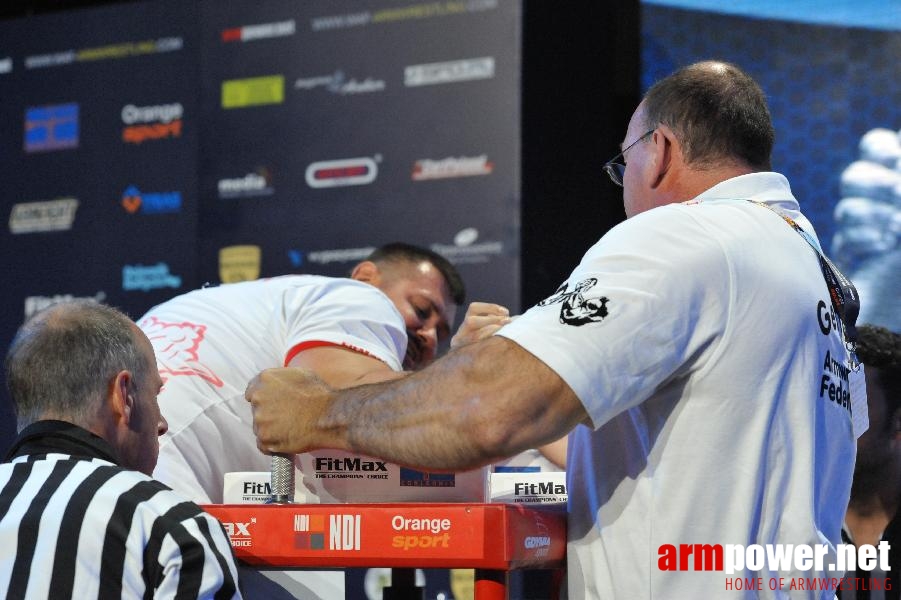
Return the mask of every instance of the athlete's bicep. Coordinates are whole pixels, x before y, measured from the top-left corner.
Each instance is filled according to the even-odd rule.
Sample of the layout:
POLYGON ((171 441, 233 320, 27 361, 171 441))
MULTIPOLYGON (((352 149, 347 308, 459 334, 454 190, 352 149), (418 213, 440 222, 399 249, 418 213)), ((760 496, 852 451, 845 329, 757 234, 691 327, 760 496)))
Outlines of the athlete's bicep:
POLYGON ((327 384, 336 388, 341 388, 393 379, 403 375, 403 373, 394 371, 385 363, 374 357, 357 350, 337 345, 324 345, 305 349, 293 356, 286 366, 305 368, 313 371, 327 384))

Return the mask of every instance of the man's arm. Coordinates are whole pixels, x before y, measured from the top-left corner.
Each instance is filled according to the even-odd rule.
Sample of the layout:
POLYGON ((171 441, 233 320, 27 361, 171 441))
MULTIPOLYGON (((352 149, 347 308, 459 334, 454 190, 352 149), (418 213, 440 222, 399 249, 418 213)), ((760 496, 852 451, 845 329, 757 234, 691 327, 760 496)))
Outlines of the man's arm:
POLYGON ((387 364, 372 356, 344 347, 336 346, 319 346, 303 350, 293 357, 287 366, 289 367, 306 369, 313 372, 328 385, 334 388, 343 388, 370 383, 385 381, 404 376, 405 372, 392 370, 387 364))
POLYGON ((568 435, 555 441, 537 448, 541 453, 546 458, 562 469, 566 469, 567 464, 568 435))
MULTIPOLYGON (((307 369, 313 372, 328 385, 335 388, 344 388, 353 386, 392 380, 406 375, 406 373, 393 371, 388 365, 370 355, 337 345, 327 345, 306 349, 294 356, 287 366, 307 369)), ((500 305, 482 302, 472 302, 469 307, 463 321, 451 342, 452 348, 473 343, 490 336, 510 321, 508 309, 500 305)))
POLYGON ((295 453, 320 448, 334 448, 376 456, 401 464, 433 469, 466 470, 557 440, 578 423, 588 421, 588 415, 570 387, 550 368, 511 340, 497 336, 455 350, 422 371, 394 381, 336 391, 311 374, 297 369, 269 369, 250 382, 246 395, 254 410, 254 427, 260 449, 266 452, 295 453))

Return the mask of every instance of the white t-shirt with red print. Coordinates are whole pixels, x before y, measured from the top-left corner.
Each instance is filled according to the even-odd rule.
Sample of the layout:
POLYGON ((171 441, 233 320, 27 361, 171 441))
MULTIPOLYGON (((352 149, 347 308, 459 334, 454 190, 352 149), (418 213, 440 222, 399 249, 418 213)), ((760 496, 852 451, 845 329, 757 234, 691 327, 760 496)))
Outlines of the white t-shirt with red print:
POLYGON ((251 410, 243 395, 249 381, 263 369, 285 366, 296 354, 307 348, 324 345, 343 346, 379 359, 394 370, 401 371, 407 340, 403 319, 390 300, 376 287, 349 279, 304 275, 293 275, 200 289, 174 298, 149 310, 137 323, 153 344, 164 385, 158 403, 170 429, 160 440, 160 456, 153 476, 198 503, 222 502, 223 474, 234 471, 269 471, 271 458, 258 451, 253 431, 251 410))

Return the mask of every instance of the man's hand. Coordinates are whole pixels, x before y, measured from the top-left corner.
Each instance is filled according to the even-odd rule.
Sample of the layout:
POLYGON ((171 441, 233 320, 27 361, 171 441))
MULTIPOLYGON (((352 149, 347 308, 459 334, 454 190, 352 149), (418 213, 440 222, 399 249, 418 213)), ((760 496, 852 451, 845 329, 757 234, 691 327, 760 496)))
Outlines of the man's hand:
POLYGON ((453 337, 450 344, 452 348, 460 347, 480 340, 489 337, 512 320, 506 307, 496 304, 481 302, 472 302, 469 306, 463 321, 457 332, 453 337))
POLYGON ((333 390, 311 371, 297 368, 274 368, 263 371, 251 380, 245 392, 245 397, 251 404, 254 422, 253 430, 257 437, 257 446, 264 454, 279 453, 295 454, 319 447, 315 435, 317 422, 332 399, 333 390))

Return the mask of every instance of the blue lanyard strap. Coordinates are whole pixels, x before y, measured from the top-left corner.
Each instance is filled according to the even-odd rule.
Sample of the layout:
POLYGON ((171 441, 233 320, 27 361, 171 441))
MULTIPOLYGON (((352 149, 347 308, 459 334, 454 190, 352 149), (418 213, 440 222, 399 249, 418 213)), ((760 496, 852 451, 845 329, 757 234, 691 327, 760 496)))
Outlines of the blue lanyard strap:
POLYGON ((804 239, 817 255, 820 267, 830 295, 832 306, 842 323, 846 342, 846 346, 850 353, 851 365, 856 372, 859 363, 856 353, 857 332, 856 323, 860 309, 859 296, 855 286, 821 251, 815 239, 791 218, 778 212, 768 205, 764 203, 751 200, 753 203, 768 209, 780 217, 792 227, 804 239))

